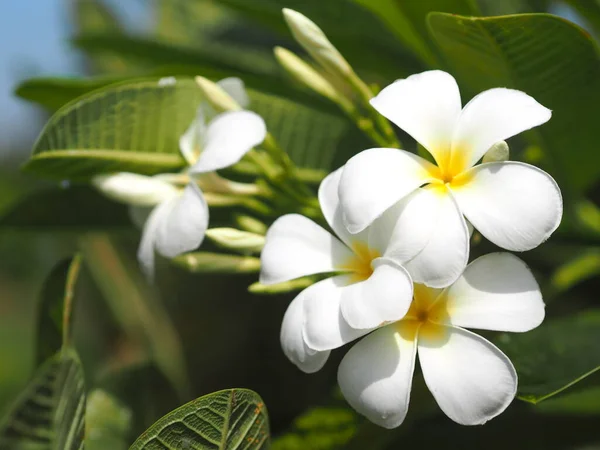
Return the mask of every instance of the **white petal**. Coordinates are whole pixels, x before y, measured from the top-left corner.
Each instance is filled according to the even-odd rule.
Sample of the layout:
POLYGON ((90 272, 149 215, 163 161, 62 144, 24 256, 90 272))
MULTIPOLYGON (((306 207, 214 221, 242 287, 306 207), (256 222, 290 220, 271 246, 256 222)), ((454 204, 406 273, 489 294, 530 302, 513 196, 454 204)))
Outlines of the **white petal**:
POLYGON ((417 189, 386 211, 368 227, 369 236, 368 241, 369 247, 379 250, 380 254, 401 264, 413 258, 423 249, 430 239, 437 215, 438 198, 428 189, 417 189))
POLYGON ((452 189, 461 211, 479 232, 490 241, 503 248, 515 251, 525 251, 536 247, 547 239, 556 230, 560 223, 563 209, 560 189, 554 180, 545 172, 533 166, 517 162, 499 162, 478 165, 464 174, 468 182, 452 189))
POLYGON ((424 189, 430 191, 435 198, 436 202, 435 208, 436 216, 433 220, 434 226, 431 231, 429 240, 425 247, 415 258, 404 264, 414 282, 436 288, 445 287, 453 283, 463 271, 468 261, 469 249, 469 235, 467 226, 463 217, 450 193, 439 186, 429 186, 424 189))
POLYGON ((344 167, 339 187, 339 194, 346 226, 350 233, 354 234, 363 230, 385 211, 404 197, 420 186, 433 179, 432 175, 437 169, 434 165, 416 155, 402 150, 385 148, 373 148, 362 152, 350 159, 344 167))
POLYGON ((394 324, 375 331, 353 346, 347 353, 340 364, 338 371, 338 382, 342 393, 350 405, 356 410, 378 425, 387 428, 393 428, 398 426, 404 421, 408 408, 415 362, 416 340, 399 331, 398 326, 394 324))
POLYGON ((385 323, 400 320, 407 312, 411 303, 413 291, 412 281, 407 271, 396 263, 380 258, 374 261, 374 271, 369 278, 361 282, 355 283, 343 288, 341 300, 341 308, 343 316, 348 324, 353 328, 364 329, 379 327, 385 323))
POLYGON ((307 347, 303 338, 304 312, 304 299, 305 295, 303 290, 290 304, 284 316, 280 334, 281 345, 285 355, 299 368, 306 373, 313 373, 321 369, 327 360, 330 353, 329 351, 320 352, 316 352, 307 347))
POLYGON ((442 336, 431 336, 420 331, 418 339, 418 352, 424 378, 428 387, 440 407, 448 417, 461 425, 477 425, 482 424, 502 413, 512 401, 516 393, 517 383, 517 374, 509 359, 495 346, 483 338, 464 329, 451 327, 439 327, 446 329, 442 336))
POLYGON ((288 214, 277 219, 270 227, 265 238, 265 245, 261 254, 261 264, 260 283, 265 284, 274 284, 312 274, 331 272, 342 266, 353 257, 353 253, 340 241, 321 227, 306 217, 296 214, 288 214))
POLYGON ((452 159, 458 158, 468 168, 477 162, 491 146, 500 141, 505 140, 524 131, 540 125, 548 121, 551 116, 551 111, 540 104, 533 98, 521 91, 503 88, 495 88, 483 92, 474 97, 464 108, 458 121, 452 143, 452 159))
POLYGON ((139 229, 143 229, 151 213, 154 208, 150 207, 138 206, 132 205, 128 207, 128 212, 131 222, 139 229))
POLYGON ((533 329, 542 323, 545 314, 544 305, 539 286, 526 264, 514 255, 507 253, 493 253, 481 257, 469 264, 463 274, 445 293, 446 307, 450 322, 454 325, 463 327, 502 331, 524 332, 533 329))
POLYGON ((244 109, 248 108, 250 104, 250 100, 246 91, 244 83, 240 78, 234 77, 228 77, 217 82, 217 84, 226 92, 244 109))
POLYGON ((137 257, 143 272, 148 279, 152 280, 154 276, 155 258, 155 246, 158 235, 159 229, 165 219, 166 220, 172 209, 176 198, 172 198, 165 201, 154 208, 148 217, 144 224, 140 243, 138 250, 137 257))
POLYGON ((308 347, 316 351, 324 351, 337 348, 355 339, 368 333, 370 329, 362 330, 354 329, 349 326, 343 317, 340 306, 342 291, 349 282, 349 276, 343 275, 329 278, 310 286, 304 291, 305 319, 303 335, 304 340, 308 347))
POLYGON ((439 164, 445 161, 449 153, 455 125, 461 112, 461 102, 460 93, 455 80, 450 74, 437 70, 433 70, 410 76, 405 79, 399 80, 382 90, 371 102, 374 108, 425 147, 434 157, 439 164))
POLYGON ((179 198, 173 199, 170 211, 165 215, 157 231, 156 244, 156 250, 165 257, 172 258, 188 251, 196 249, 202 242, 208 225, 209 213, 207 204, 202 193, 196 184, 190 182, 179 198))
POLYGON ((92 185, 105 195, 111 199, 123 203, 144 206, 154 206, 178 194, 178 190, 171 184, 156 177, 146 176, 133 173, 122 172, 112 174, 93 176, 92 185))
POLYGON ((185 132, 180 138, 179 143, 180 151, 185 160, 191 165, 193 165, 197 162, 203 147, 207 128, 206 121, 206 116, 202 107, 198 108, 196 116, 185 132))
POLYGON ((248 111, 231 111, 219 115, 210 122, 206 131, 205 139, 202 151, 198 160, 191 170, 192 173, 200 173, 213 171, 230 166, 238 162, 246 153, 265 139, 266 133, 266 126, 264 120, 254 112, 248 111))

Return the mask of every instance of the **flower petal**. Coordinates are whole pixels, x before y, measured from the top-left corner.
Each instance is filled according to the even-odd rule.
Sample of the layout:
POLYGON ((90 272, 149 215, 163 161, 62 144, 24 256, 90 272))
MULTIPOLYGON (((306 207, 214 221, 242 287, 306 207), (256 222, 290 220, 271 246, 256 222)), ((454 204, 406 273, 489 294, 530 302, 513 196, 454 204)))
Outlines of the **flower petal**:
POLYGON ((188 251, 194 250, 202 243, 209 222, 209 213, 207 204, 201 191, 196 184, 190 183, 184 190, 182 195, 172 201, 170 210, 164 215, 157 232, 155 245, 158 252, 165 257, 172 258, 188 251))
POLYGON ((382 257, 374 261, 374 270, 371 276, 364 281, 352 284, 342 289, 341 306, 342 315, 346 321, 352 328, 363 329, 370 329, 381 326, 385 323, 399 320, 405 315, 409 308, 412 300, 413 286, 410 276, 404 268, 382 257))
POLYGON ((368 227, 368 243, 370 248, 377 249, 381 255, 402 265, 407 261, 413 258, 425 247, 429 240, 437 217, 438 198, 428 189, 417 189, 387 210, 368 227))
POLYGON ((404 264, 414 282, 436 288, 445 287, 453 283, 463 271, 468 261, 469 249, 469 235, 466 223, 451 194, 445 187, 430 185, 424 189, 435 197, 436 204, 435 206, 436 216, 433 220, 434 225, 431 231, 429 241, 420 253, 410 261, 404 264))
POLYGON ((339 187, 339 194, 346 227, 350 233, 354 234, 363 230, 385 211, 404 197, 420 186, 433 179, 432 173, 438 170, 433 164, 418 156, 402 150, 385 148, 374 148, 366 150, 351 158, 344 167, 339 187))
POLYGON ((410 76, 405 79, 399 80, 385 88, 371 101, 371 105, 380 113, 390 120, 424 146, 434 157, 439 164, 445 162, 450 150, 454 128, 461 112, 461 102, 460 93, 455 79, 448 73, 437 70, 433 70, 410 76))
POLYGON ((462 275, 445 293, 444 297, 446 310, 451 324, 463 327, 502 331, 524 332, 535 328, 543 321, 545 313, 541 292, 535 279, 526 264, 514 255, 507 253, 493 253, 481 257, 469 264, 462 275))
POLYGON ((407 414, 415 362, 416 350, 416 340, 414 336, 400 331, 398 325, 394 324, 375 331, 361 340, 348 351, 340 364, 338 371, 338 382, 342 393, 350 405, 356 410, 378 425, 387 428, 395 428, 403 422, 407 414))
POLYGON ((349 276, 342 275, 326 279, 312 285, 304 290, 304 307, 305 319, 303 335, 307 346, 316 351, 324 351, 334 349, 368 333, 371 329, 354 329, 349 326, 343 317, 340 306, 343 288, 349 284, 349 276))
POLYGON ((180 152, 189 165, 193 165, 196 163, 201 153, 207 128, 206 119, 207 114, 202 106, 198 108, 195 118, 184 133, 180 138, 179 143, 180 152))
POLYGON ((144 224, 140 244, 138 250, 137 257, 142 271, 149 280, 152 280, 154 276, 155 260, 155 245, 157 238, 159 229, 163 221, 167 218, 171 211, 177 198, 172 198, 163 202, 154 208, 151 212, 144 224))
POLYGON ((440 407, 448 417, 461 425, 477 425, 482 424, 502 413, 512 401, 516 393, 517 383, 517 375, 511 362, 498 348, 480 336, 460 328, 439 326, 444 329, 443 335, 419 332, 418 343, 418 352, 424 378, 428 387, 440 407))
POLYGON ((547 239, 559 227, 563 208, 560 190, 554 179, 545 172, 533 166, 524 163, 507 161, 478 165, 463 175, 468 181, 452 190, 462 212, 478 231, 490 241, 503 248, 515 251, 525 251, 536 247, 547 239))
POLYGON ((502 88, 495 88, 483 92, 474 97, 464 108, 457 123, 455 133, 452 140, 452 158, 454 163, 456 158, 467 168, 475 164, 491 146, 500 141, 505 140, 524 131, 540 125, 548 121, 551 117, 551 111, 523 92, 517 90, 502 88))
POLYGON ((148 176, 125 172, 119 172, 111 174, 101 175, 93 177, 92 182, 93 186, 109 198, 122 203, 144 206, 154 206, 178 194, 177 188, 171 184, 157 177, 148 176))
POLYGON ((204 146, 198 160, 191 169, 191 173, 200 173, 213 171, 230 166, 238 162, 246 153, 265 139, 266 133, 266 126, 264 120, 254 112, 248 111, 233 111, 220 114, 210 122, 206 131, 204 146))
POLYGON ((245 89, 245 85, 243 81, 239 78, 235 77, 228 77, 217 82, 217 86, 218 85, 226 92, 244 109, 248 108, 250 104, 250 100, 248 95, 245 89))
POLYGON ((306 217, 296 214, 288 214, 277 219, 271 226, 266 234, 265 245, 261 254, 261 262, 260 283, 265 284, 274 284, 312 274, 332 272, 352 258, 353 254, 343 243, 321 227, 306 217))
POLYGON ((321 369, 327 360, 330 353, 329 351, 320 352, 316 352, 310 349, 305 343, 303 337, 304 315, 304 305, 305 291, 302 291, 290 304, 284 316, 280 334, 280 340, 284 353, 298 368, 307 373, 313 373, 321 369))

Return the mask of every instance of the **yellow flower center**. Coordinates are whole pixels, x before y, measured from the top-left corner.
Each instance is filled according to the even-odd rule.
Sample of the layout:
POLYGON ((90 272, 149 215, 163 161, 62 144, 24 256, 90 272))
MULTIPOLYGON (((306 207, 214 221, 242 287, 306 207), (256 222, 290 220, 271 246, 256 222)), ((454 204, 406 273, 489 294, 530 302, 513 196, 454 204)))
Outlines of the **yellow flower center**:
POLYGON ((362 242, 354 242, 351 247, 354 253, 354 254, 342 267, 342 269, 351 272, 351 281, 354 283, 366 280, 372 275, 373 272, 372 261, 381 256, 377 250, 369 248, 368 245, 362 242))
POLYGON ((469 165, 464 152, 454 150, 451 155, 449 153, 444 157, 438 157, 436 160, 437 165, 436 170, 432 170, 430 174, 435 180, 433 183, 438 184, 448 185, 453 188, 457 188, 465 184, 469 181, 470 177, 464 174, 467 169, 468 169, 469 165))
POLYGON ((396 324, 398 329, 404 339, 411 340, 415 339, 418 335, 423 338, 428 339, 430 342, 443 340, 447 335, 445 327, 443 324, 448 322, 447 302, 445 298, 440 296, 442 290, 430 288, 423 285, 414 284, 414 297, 409 310, 404 318, 396 324))

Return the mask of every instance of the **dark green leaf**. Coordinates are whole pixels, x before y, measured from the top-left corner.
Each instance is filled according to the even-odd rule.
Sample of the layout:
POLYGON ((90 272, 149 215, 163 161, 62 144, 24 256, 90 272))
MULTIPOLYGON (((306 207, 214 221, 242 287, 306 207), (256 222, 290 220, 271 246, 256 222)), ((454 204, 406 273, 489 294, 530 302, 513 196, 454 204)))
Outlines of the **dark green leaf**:
POLYGON ((67 188, 50 188, 33 193, 18 201, 4 213, 0 219, 0 228, 5 228, 22 230, 47 230, 51 229, 76 231, 81 230, 116 228, 131 228, 131 222, 125 206, 109 200, 88 186, 74 186, 67 188))
POLYGON ((543 163, 556 179, 567 194, 588 188, 596 181, 600 172, 600 153, 597 148, 597 112, 600 101, 600 61, 597 46, 587 33, 571 23, 558 17, 546 14, 531 14, 486 18, 472 18, 432 12, 429 17, 429 24, 437 44, 453 69, 459 81, 473 94, 489 88, 501 86, 522 90, 553 111, 553 116, 550 122, 526 134, 532 144, 540 146, 544 153, 543 163))
POLYGON ((519 376, 518 397, 525 401, 536 403, 559 393, 597 371, 600 367, 600 312, 591 310, 567 318, 546 322, 536 329, 522 334, 503 334, 495 341, 509 357, 515 366, 519 376))
POLYGON ((173 411, 162 418, 140 436, 129 450, 178 449, 190 448, 201 450, 230 450, 241 449, 250 450, 267 449, 269 445, 269 423, 266 409, 260 397, 254 392, 243 389, 229 389, 204 396, 173 411))
POLYGON ((102 390, 94 390, 89 395, 86 411, 86 435, 85 444, 86 450, 127 450, 128 446, 127 441, 127 435, 131 426, 132 418, 131 410, 121 403, 114 397, 108 393, 102 390))
POLYGON ((582 19, 588 22, 594 29, 595 33, 600 33, 600 3, 596 0, 564 0, 574 8, 582 15, 582 19))
POLYGON ((72 349, 57 354, 46 362, 38 371, 0 426, 0 450, 82 450, 83 446, 86 402, 83 374, 78 357, 72 349))
POLYGON ((44 283, 41 296, 41 304, 39 310, 37 332, 38 330, 36 365, 41 364, 61 349, 69 347, 71 340, 72 316, 75 286, 78 278, 81 265, 81 256, 77 255, 56 265, 44 283))

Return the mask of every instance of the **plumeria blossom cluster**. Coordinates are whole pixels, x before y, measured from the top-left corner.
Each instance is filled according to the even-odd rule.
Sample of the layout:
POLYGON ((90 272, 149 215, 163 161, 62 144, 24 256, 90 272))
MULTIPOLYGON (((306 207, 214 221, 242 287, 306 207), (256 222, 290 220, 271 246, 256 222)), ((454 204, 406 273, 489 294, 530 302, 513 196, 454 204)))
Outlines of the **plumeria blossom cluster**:
POLYGON ((323 180, 318 192, 322 213, 333 234, 307 218, 294 214, 278 218, 268 230, 261 260, 260 283, 273 284, 321 273, 326 277, 303 290, 290 304, 281 327, 281 343, 286 356, 304 372, 316 372, 325 364, 331 351, 364 336, 347 352, 338 369, 338 381, 344 397, 356 410, 386 429, 399 426, 406 416, 417 354, 426 384, 442 410, 454 421, 467 425, 482 424, 504 411, 517 392, 517 374, 510 360, 492 343, 466 329, 523 332, 537 327, 544 319, 544 305, 538 284, 524 262, 509 253, 487 254, 468 264, 470 234, 474 228, 490 241, 506 250, 525 251, 540 245, 558 227, 563 213, 560 189, 550 175, 531 165, 507 160, 506 139, 550 120, 551 112, 522 91, 500 88, 480 93, 462 108, 459 90, 453 76, 438 70, 414 75, 391 84, 370 101, 374 109, 410 135, 430 153, 435 164, 410 152, 394 148, 373 148, 361 152, 323 180))
MULTIPOLYGON (((107 196, 132 206, 130 210, 133 221, 144 228, 138 253, 138 258, 145 273, 151 278, 154 272, 155 251, 168 259, 195 249, 203 242, 209 222, 209 210, 201 185, 213 192, 225 192, 244 193, 249 189, 252 193, 255 186, 247 186, 221 178, 215 171, 234 165, 249 151, 266 138, 266 126, 262 118, 253 112, 244 110, 226 112, 218 114, 205 102, 198 106, 197 116, 180 139, 180 152, 189 165, 182 174, 160 174, 153 177, 124 172, 97 176, 92 183, 107 196)), ((242 108, 250 104, 242 81, 236 78, 227 78, 218 83, 242 108)))

